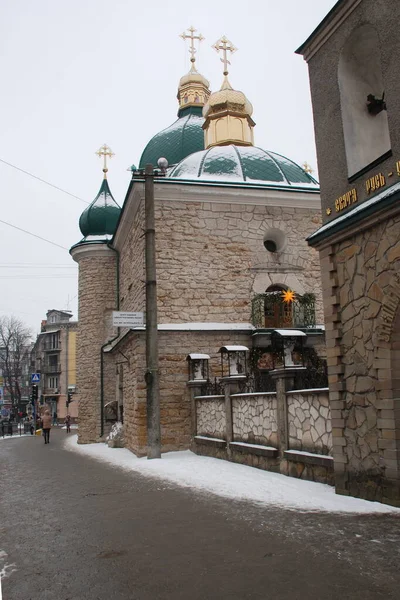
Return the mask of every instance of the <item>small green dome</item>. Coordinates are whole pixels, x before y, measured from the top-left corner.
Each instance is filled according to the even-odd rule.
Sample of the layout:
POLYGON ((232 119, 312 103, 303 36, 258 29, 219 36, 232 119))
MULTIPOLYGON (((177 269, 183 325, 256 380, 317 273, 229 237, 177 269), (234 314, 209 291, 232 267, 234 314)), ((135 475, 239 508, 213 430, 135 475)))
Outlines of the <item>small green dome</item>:
POLYGON ((152 164, 156 167, 159 157, 166 157, 170 166, 175 165, 190 154, 204 149, 204 132, 202 128, 204 121, 202 114, 202 107, 191 106, 186 108, 180 109, 178 113, 178 118, 172 125, 155 135, 149 142, 145 148, 140 159, 139 168, 143 169, 148 164, 152 164))
POLYGON ((319 190, 318 182, 307 173, 298 165, 284 156, 252 146, 245 146, 227 145, 225 146, 215 146, 203 151, 192 154, 183 160, 170 171, 168 177, 189 180, 203 180, 239 183, 261 183, 281 187, 295 186, 319 190))
POLYGON ((79 221, 79 226, 82 233, 85 238, 89 236, 111 236, 114 234, 121 210, 112 195, 106 178, 104 178, 98 194, 94 200, 85 210, 82 214, 79 221))

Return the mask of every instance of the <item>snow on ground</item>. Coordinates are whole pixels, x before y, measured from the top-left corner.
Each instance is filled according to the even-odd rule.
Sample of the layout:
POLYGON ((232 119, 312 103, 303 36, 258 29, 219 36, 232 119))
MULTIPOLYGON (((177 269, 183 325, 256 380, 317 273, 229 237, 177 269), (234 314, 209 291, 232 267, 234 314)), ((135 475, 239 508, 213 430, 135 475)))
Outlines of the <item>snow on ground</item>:
POLYGON ((18 439, 24 437, 34 437, 29 433, 23 434, 15 433, 11 436, 7 434, 4 438, 0 434, 0 440, 13 439, 18 439))
POLYGON ((189 451, 165 453, 161 460, 157 459, 138 458, 127 449, 112 449, 104 444, 77 445, 77 435, 68 438, 65 442, 66 449, 110 464, 121 469, 139 473, 145 476, 164 480, 183 487, 210 493, 223 497, 291 510, 311 512, 374 513, 395 513, 400 515, 400 509, 381 504, 345 496, 336 495, 333 487, 323 484, 305 481, 214 458, 199 456, 189 451))

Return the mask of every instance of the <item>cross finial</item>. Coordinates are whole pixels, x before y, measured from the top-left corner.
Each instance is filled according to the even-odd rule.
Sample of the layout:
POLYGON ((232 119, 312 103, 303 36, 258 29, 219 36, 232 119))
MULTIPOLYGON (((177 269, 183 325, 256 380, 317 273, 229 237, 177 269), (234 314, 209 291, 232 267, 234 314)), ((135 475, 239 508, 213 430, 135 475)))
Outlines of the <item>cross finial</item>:
POLYGON ((192 26, 188 28, 189 35, 185 30, 180 36, 184 41, 189 38, 190 42, 189 52, 191 56, 190 60, 192 64, 193 69, 195 61, 196 60, 195 55, 197 51, 194 44, 195 40, 199 40, 199 43, 205 39, 200 32, 198 35, 194 35, 197 30, 192 26))
POLYGON ((308 163, 309 162, 305 161, 302 166, 302 167, 305 172, 310 174, 313 173, 313 169, 312 168, 308 163))
POLYGON ((110 147, 105 144, 103 144, 96 153, 100 158, 103 157, 104 159, 103 169, 104 177, 106 180, 106 175, 108 171, 107 164, 107 157, 111 158, 115 155, 112 151, 110 147))
POLYGON ((223 53, 223 58, 220 59, 224 66, 224 75, 227 76, 228 74, 228 69, 227 64, 231 64, 227 58, 227 52, 231 52, 232 55, 237 49, 224 35, 212 46, 218 53, 221 49, 223 53))

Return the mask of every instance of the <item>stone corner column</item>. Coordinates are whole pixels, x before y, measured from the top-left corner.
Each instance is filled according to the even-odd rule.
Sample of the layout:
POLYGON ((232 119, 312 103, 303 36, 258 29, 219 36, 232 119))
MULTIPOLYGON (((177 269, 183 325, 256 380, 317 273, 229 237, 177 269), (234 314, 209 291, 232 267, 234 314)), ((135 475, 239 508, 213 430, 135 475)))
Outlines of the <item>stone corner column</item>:
POLYGON ((116 309, 117 289, 117 253, 104 242, 83 242, 71 248, 70 253, 73 259, 79 266, 78 295, 79 299, 78 304, 77 366, 77 385, 79 400, 79 424, 78 443, 91 443, 100 441, 102 427, 101 416, 101 347, 114 336, 117 330, 112 327, 111 311, 116 309))
POLYGON ((287 399, 286 392, 293 384, 295 374, 301 370, 305 370, 305 367, 284 367, 275 369, 269 372, 271 376, 276 382, 277 414, 277 423, 278 445, 279 455, 281 459, 284 459, 284 452, 289 449, 288 419, 287 412, 287 399))
POLYGON ((189 389, 190 393, 191 413, 191 431, 192 443, 194 438, 197 434, 197 419, 196 404, 195 397, 201 394, 201 386, 206 383, 207 380, 201 381, 191 380, 193 381, 188 381, 186 385, 189 389))
POLYGON ((231 449, 230 444, 233 440, 233 426, 232 403, 231 395, 237 392, 239 382, 245 379, 242 377, 237 377, 233 376, 229 377, 223 377, 222 381, 224 384, 225 406, 226 436, 227 456, 230 461, 232 452, 231 449))

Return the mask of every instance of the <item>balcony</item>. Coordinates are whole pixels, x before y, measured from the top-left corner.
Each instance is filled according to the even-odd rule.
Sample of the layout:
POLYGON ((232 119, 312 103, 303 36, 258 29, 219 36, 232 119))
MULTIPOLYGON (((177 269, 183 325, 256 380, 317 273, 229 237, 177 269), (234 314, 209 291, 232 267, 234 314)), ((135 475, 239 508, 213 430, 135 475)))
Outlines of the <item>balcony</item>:
POLYGON ((45 342, 43 345, 43 350, 48 351, 57 351, 61 350, 61 342, 59 341, 55 342, 54 341, 50 342, 45 342))
POLYGON ((60 373, 61 371, 61 364, 59 363, 55 364, 49 365, 44 365, 42 369, 42 372, 46 374, 60 373))
POLYGON ((257 294, 252 300, 252 322, 253 326, 259 329, 275 329, 294 328, 298 329, 309 328, 315 328, 316 324, 315 319, 315 298, 314 294, 295 295, 294 299, 290 301, 285 301, 281 292, 269 292, 262 294, 257 294))
POLYGON ((45 387, 42 392, 44 396, 56 396, 60 395, 60 393, 59 388, 53 388, 45 387))

